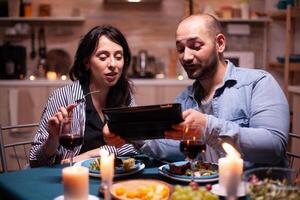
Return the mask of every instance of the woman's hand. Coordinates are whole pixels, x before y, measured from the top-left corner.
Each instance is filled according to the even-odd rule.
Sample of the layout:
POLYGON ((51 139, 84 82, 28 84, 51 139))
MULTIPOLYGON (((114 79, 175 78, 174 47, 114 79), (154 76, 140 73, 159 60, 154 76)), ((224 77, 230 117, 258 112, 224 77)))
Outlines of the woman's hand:
POLYGON ((63 107, 59 108, 58 112, 53 116, 49 118, 48 123, 49 136, 43 146, 43 150, 46 156, 49 157, 54 155, 59 145, 59 134, 60 124, 64 118, 72 116, 72 112, 73 110, 76 106, 76 104, 71 104, 66 107, 67 108, 63 107))
POLYGON ((206 126, 207 120, 206 116, 202 113, 193 109, 188 109, 182 113, 182 116, 184 120, 182 123, 175 125, 172 126, 173 130, 171 130, 165 131, 165 138, 168 139, 180 140, 183 138, 183 134, 191 134, 195 135, 195 131, 203 130, 199 133, 201 134, 205 128, 206 126))
POLYGON ((64 118, 73 116, 72 115, 72 112, 73 110, 76 106, 76 104, 71 104, 66 107, 67 108, 63 107, 59 108, 58 112, 53 116, 49 118, 48 123, 49 137, 52 138, 58 138, 59 136, 59 131, 60 125, 64 118))
POLYGON ((105 124, 103 128, 103 135, 105 142, 109 145, 110 145, 114 146, 118 148, 124 145, 125 144, 125 140, 119 136, 113 133, 111 133, 109 129, 107 124, 105 124))

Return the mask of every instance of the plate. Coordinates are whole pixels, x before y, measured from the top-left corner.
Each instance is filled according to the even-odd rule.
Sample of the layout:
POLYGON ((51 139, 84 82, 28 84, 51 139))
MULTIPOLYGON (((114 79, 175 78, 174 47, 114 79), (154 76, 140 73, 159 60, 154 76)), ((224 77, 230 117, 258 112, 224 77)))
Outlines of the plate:
POLYGON ((167 200, 172 192, 174 187, 169 184, 162 181, 150 179, 137 179, 133 180, 121 181, 112 185, 110 189, 110 193, 111 193, 113 197, 119 200, 126 200, 139 199, 142 197, 141 196, 145 197, 148 195, 154 195, 149 198, 150 199, 154 199, 167 200), (123 190, 125 193, 121 195, 117 195, 116 192, 118 189, 123 190), (140 198, 135 198, 134 196, 136 195, 140 197, 140 198), (135 195, 133 196, 128 196, 126 195, 135 195))
MULTIPOLYGON (((221 189, 219 184, 216 184, 212 185, 212 187, 211 192, 219 196, 221 196, 225 197, 226 195, 226 193, 224 189, 221 189)), ((237 193, 237 197, 242 197, 246 195, 246 193, 245 184, 243 183, 241 183, 239 188, 238 189, 237 193)))
MULTIPOLYGON (((175 180, 186 182, 190 182, 191 180, 191 176, 182 175, 174 174, 170 173, 169 170, 169 164, 166 164, 161 166, 157 169, 159 169, 159 173, 162 175, 175 180)), ((218 174, 213 174, 215 175, 205 176, 196 176, 194 179, 194 181, 200 183, 204 183, 218 181, 218 174)), ((178 161, 180 162, 175 162, 172 164, 179 165, 183 165, 187 163, 187 161, 178 161)), ((217 167, 217 164, 213 164, 213 165, 217 167)))
MULTIPOLYGON (((88 200, 99 200, 99 198, 98 197, 93 195, 89 195, 88 198, 88 200)), ((64 200, 64 195, 61 195, 55 198, 53 199, 56 200, 64 200)))
MULTIPOLYGON (((129 170, 125 170, 121 167, 117 167, 115 168, 115 172, 114 177, 120 177, 130 175, 138 172, 144 169, 145 168, 145 164, 141 161, 140 160, 136 160, 136 163, 134 168, 129 170)), ((75 163, 74 166, 83 166, 89 168, 90 164, 97 158, 91 158, 89 159, 88 159, 78 162, 75 163)), ((96 170, 93 170, 89 169, 89 175, 93 177, 101 177, 101 175, 100 171, 96 170)))
MULTIPOLYGON (((115 169, 115 174, 128 173, 129 171, 133 171, 139 168, 139 166, 141 163, 141 161, 137 160, 135 160, 135 166, 132 168, 128 170, 126 170, 121 166, 116 166, 115 169)), ((93 158, 91 159, 90 159, 83 161, 81 165, 85 167, 89 168, 90 173, 100 173, 100 171, 98 170, 94 170, 90 169, 90 165, 97 159, 99 158, 93 158)), ((126 157, 120 157, 121 161, 123 159, 125 159, 129 157, 124 158, 126 157)))

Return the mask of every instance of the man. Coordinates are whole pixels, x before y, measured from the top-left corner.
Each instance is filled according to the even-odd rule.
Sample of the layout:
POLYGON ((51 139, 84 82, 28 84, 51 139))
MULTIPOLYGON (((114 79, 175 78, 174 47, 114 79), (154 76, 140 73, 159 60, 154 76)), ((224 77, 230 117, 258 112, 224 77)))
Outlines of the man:
MULTIPOLYGON (((193 85, 186 88, 175 100, 182 104, 184 122, 181 125, 195 124, 204 130, 207 141, 205 159, 210 162, 217 162, 220 157, 224 156, 224 152, 221 147, 221 142, 226 141, 232 143, 238 150, 241 154, 246 168, 250 168, 260 166, 287 166, 286 152, 289 124, 289 107, 285 96, 280 87, 270 74, 262 70, 257 70, 241 68, 235 66, 229 61, 224 59, 223 53, 226 45, 226 39, 221 27, 219 21, 210 15, 202 14, 204 15, 192 15, 180 22, 176 34, 176 46, 180 62, 186 71, 189 78, 195 80, 193 85)), ((179 151, 179 142, 175 140, 152 140, 146 141, 140 146, 141 150, 150 155, 165 159, 174 160, 183 159, 183 155, 179 151)), ((173 128, 178 128, 178 131, 166 131, 166 138, 173 139, 179 139, 181 134, 180 125, 173 128)), ((114 144, 120 143, 120 138, 109 133, 107 127, 105 137, 109 143, 114 144)))

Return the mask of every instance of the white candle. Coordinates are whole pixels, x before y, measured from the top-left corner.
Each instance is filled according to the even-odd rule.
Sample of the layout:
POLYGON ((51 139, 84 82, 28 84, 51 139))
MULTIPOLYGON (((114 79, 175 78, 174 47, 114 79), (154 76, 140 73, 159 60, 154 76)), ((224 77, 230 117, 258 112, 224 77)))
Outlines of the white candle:
POLYGON ((104 194, 104 199, 107 200, 111 200, 110 188, 112 184, 114 173, 114 154, 108 154, 110 153, 103 149, 101 149, 100 152, 100 164, 101 178, 101 182, 102 180, 101 186, 103 190, 104 194))
POLYGON ((89 172, 88 168, 79 166, 74 166, 70 167, 67 167, 63 168, 62 172, 64 189, 64 200, 84 200, 88 199, 89 189, 89 172))
POLYGON ((101 160, 100 162, 100 166, 101 176, 102 182, 105 182, 109 185, 107 186, 111 186, 114 174, 114 154, 109 154, 106 150, 102 149, 100 151, 101 160))
POLYGON ((240 157, 240 154, 230 145, 226 143, 223 143, 223 147, 226 153, 227 153, 226 157, 220 158, 218 162, 219 168, 219 185, 222 192, 223 193, 231 195, 236 195, 237 191, 238 191, 240 186, 241 186, 241 179, 243 171, 243 161, 240 157))

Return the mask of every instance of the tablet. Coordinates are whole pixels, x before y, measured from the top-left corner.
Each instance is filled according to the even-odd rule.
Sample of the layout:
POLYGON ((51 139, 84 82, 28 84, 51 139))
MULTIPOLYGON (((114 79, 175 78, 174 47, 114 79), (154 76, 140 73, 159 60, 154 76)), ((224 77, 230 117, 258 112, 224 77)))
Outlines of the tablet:
POLYGON ((164 138, 164 131, 170 129, 173 124, 177 124, 183 121, 182 117, 181 108, 181 104, 177 103, 172 103, 168 104, 163 104, 155 105, 141 106, 121 108, 115 108, 103 109, 104 117, 108 124, 110 131, 119 135, 126 140, 138 140, 155 139, 164 138))

